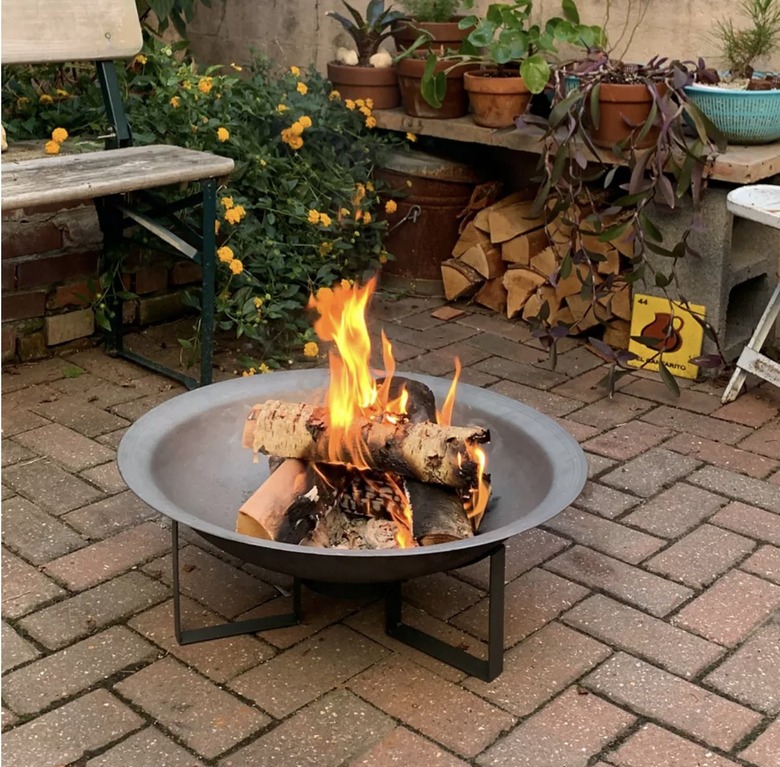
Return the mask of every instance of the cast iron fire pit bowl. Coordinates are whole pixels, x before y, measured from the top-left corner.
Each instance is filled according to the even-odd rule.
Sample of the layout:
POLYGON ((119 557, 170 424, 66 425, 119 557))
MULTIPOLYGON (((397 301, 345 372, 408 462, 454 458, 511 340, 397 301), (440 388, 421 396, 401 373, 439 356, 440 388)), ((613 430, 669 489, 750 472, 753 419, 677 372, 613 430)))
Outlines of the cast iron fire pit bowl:
MULTIPOLYGON (((493 392, 460 383, 453 418, 454 424, 486 426, 491 433, 488 461, 495 499, 482 521, 479 534, 470 539, 424 547, 386 550, 350 550, 304 547, 247 537, 234 531, 238 509, 269 474, 266 458, 254 465, 251 452, 240 445, 245 418, 253 405, 273 398, 295 402, 322 402, 329 375, 324 369, 276 373, 233 380, 190 391, 161 404, 131 426, 119 445, 118 465, 125 482, 138 497, 172 520, 173 617, 176 640, 185 644, 292 625, 300 621, 300 583, 323 592, 363 597, 383 595, 386 607, 385 631, 392 637, 482 680, 493 681, 503 669, 504 574, 505 540, 552 518, 578 497, 588 473, 583 451, 569 434, 549 418, 524 405, 493 392), (292 613, 184 630, 181 624, 178 525, 184 523, 219 548, 247 562, 294 576, 292 613), (402 581, 470 564, 489 556, 488 625, 487 659, 475 656, 402 622, 402 581)), ((426 376, 407 375, 428 384, 441 404, 451 382, 426 376)))
MULTIPOLYGON (((274 373, 232 380, 191 391, 164 402, 134 423, 120 442, 117 465, 126 484, 140 499, 166 516, 193 529, 216 546, 245 561, 302 579, 339 583, 368 583, 401 581, 469 564, 512 536, 539 525, 558 514, 580 494, 587 475, 586 458, 576 441, 554 421, 523 404, 490 391, 464 384, 458 386, 453 424, 487 426, 492 437, 488 450, 488 470, 492 476, 494 500, 475 538, 425 547, 385 550, 348 550, 305 547, 252 538, 233 532, 238 509, 269 474, 265 456, 254 465, 251 452, 241 446, 242 427, 252 405, 271 399, 299 402, 320 402, 329 377, 324 369, 274 373)), ((414 374, 400 374, 422 381, 432 389, 439 404, 444 401, 450 381, 414 374)))

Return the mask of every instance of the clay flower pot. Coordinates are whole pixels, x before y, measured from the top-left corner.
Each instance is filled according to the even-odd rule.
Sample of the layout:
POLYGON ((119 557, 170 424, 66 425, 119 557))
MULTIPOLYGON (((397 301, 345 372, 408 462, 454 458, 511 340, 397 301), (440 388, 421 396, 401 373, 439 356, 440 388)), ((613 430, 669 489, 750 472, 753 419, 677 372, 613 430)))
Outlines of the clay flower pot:
POLYGON ((441 107, 437 109, 428 104, 423 97, 420 89, 422 78, 426 65, 426 59, 410 58, 400 60, 397 67, 403 109, 410 116, 425 118, 447 119, 465 116, 468 112, 468 95, 465 90, 463 82, 464 72, 478 68, 476 64, 457 65, 454 69, 452 62, 446 61, 437 62, 434 72, 445 72, 447 83, 445 96, 441 107))
POLYGON ((525 112, 531 99, 531 93, 520 76, 505 77, 499 76, 495 70, 482 70, 464 73, 464 88, 468 92, 473 120, 477 125, 493 128, 513 127, 515 118, 525 112))
POLYGON ((401 102, 401 97, 398 85, 398 79, 395 69, 344 65, 336 62, 329 62, 327 66, 328 78, 344 99, 373 99, 374 109, 387 109, 397 107, 401 102))
POLYGON ((413 20, 406 22, 398 22, 394 25, 392 34, 396 47, 399 52, 409 48, 422 31, 428 32, 434 38, 428 43, 421 46, 421 50, 433 50, 437 52, 458 51, 467 35, 473 30, 473 26, 463 29, 459 29, 458 24, 462 17, 458 16, 447 22, 424 22, 413 20))
MULTIPOLYGON (((591 128, 591 138, 597 146, 609 148, 632 135, 641 132, 643 126, 650 113, 653 102, 653 96, 645 84, 627 84, 601 83, 599 90, 600 119, 598 128, 591 128)), ((640 143, 634 144, 638 148, 645 148, 653 145, 656 141, 659 131, 653 127, 640 143)), ((661 83, 657 86, 660 94, 666 89, 665 84, 661 83)))

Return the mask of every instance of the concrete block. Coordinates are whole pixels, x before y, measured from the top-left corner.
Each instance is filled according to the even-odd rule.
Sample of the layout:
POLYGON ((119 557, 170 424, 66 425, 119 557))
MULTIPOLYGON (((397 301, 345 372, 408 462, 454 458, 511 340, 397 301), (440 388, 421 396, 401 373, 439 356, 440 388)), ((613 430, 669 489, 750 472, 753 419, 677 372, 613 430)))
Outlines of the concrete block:
POLYGON ((101 246, 103 239, 94 205, 88 205, 61 213, 57 217, 58 222, 62 226, 63 246, 70 249, 97 249, 101 246))
POLYGON ((7 323, 2 324, 2 361, 4 362, 9 361, 14 359, 16 355, 16 350, 17 330, 15 325, 7 323))
POLYGON ((44 318, 44 330, 47 346, 53 346, 80 338, 92 335, 95 327, 93 310, 89 309, 82 310, 48 317, 44 318))

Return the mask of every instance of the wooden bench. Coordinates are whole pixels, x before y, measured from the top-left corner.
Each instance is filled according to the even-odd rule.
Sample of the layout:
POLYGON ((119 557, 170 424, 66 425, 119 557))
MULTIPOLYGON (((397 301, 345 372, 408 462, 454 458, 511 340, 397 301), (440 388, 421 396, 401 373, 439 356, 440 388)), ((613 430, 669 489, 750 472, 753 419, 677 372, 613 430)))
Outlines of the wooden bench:
POLYGON ((106 110, 108 134, 105 151, 6 161, 2 165, 2 211, 94 200, 104 240, 101 269, 117 275, 114 289, 108 297, 111 316, 107 344, 109 351, 181 381, 190 388, 211 383, 214 315, 216 190, 219 179, 230 174, 235 165, 232 159, 170 145, 133 146, 131 129, 123 110, 114 60, 134 57, 142 47, 142 34, 134 0, 101 0, 94 4, 76 0, 5 0, 2 5, 2 64, 26 64, 94 60, 106 110), (119 265, 126 250, 126 230, 140 225, 175 255, 195 261, 202 267, 200 375, 197 380, 123 348, 122 299, 115 294, 124 292, 119 265), (153 191, 171 185, 190 190, 183 196, 163 198, 153 191), (199 209, 197 229, 184 225, 182 215, 199 209))

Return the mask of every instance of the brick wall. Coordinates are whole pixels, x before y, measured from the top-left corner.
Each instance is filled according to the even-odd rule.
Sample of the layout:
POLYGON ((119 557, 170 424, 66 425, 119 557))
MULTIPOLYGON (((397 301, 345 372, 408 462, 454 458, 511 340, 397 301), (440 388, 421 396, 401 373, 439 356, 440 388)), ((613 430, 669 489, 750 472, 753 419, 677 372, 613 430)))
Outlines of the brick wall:
MULTIPOLYGON (((91 306, 98 281, 98 262, 102 239, 94 206, 90 204, 16 211, 3 215, 2 238, 2 361, 29 360, 48 356, 63 345, 81 342, 95 333, 94 315, 91 306)), ((163 321, 183 313, 180 292, 184 286, 200 282, 199 268, 195 264, 175 261, 170 264, 137 252, 128 255, 126 262, 125 287, 139 297, 125 306, 125 322, 140 324, 163 321)))

